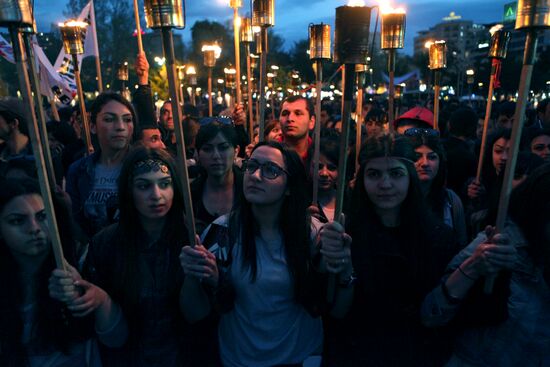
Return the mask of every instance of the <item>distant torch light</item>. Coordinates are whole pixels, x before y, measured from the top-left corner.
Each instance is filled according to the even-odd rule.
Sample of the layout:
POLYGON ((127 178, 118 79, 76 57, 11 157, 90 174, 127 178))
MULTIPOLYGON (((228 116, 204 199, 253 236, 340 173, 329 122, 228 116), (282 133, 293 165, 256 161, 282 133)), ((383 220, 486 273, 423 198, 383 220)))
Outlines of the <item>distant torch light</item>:
POLYGON ((275 0, 254 0, 252 7, 252 24, 255 26, 266 27, 270 27, 275 25, 275 0))
POLYGON ((251 18, 242 18, 241 20, 240 35, 240 42, 245 43, 249 43, 247 44, 254 42, 254 34, 252 26, 252 22, 251 18))
POLYGON ((119 64, 117 71, 117 79, 121 81, 128 81, 129 77, 128 62, 123 62, 119 64))
POLYGON ((405 10, 401 8, 397 9, 392 9, 387 13, 382 13, 381 28, 381 49, 402 49, 404 45, 406 18, 405 10))
POLYGON ((511 37, 510 32, 502 30, 502 28, 492 30, 491 35, 491 41, 488 56, 491 58, 503 59, 506 58, 507 51, 509 42, 511 37))
POLYGON ((323 60, 321 59, 330 60, 331 58, 331 30, 330 25, 321 23, 322 24, 309 24, 309 56, 311 60, 323 60))
POLYGON ((433 70, 437 70, 446 68, 446 52, 447 54, 446 45, 446 41, 436 41, 429 44, 429 68, 433 70))

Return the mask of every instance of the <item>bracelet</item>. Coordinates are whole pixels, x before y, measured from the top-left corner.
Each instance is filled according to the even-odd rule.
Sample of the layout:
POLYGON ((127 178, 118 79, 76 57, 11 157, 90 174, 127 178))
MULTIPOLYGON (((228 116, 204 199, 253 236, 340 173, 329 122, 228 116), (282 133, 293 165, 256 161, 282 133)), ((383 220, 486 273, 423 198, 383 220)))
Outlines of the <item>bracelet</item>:
POLYGON ((446 300, 452 305, 456 305, 460 303, 461 303, 462 299, 457 297, 450 294, 446 285, 446 283, 445 281, 441 283, 442 292, 446 300))
POLYGON ((457 268, 461 274, 465 277, 473 281, 476 281, 477 279, 467 274, 461 267, 461 265, 457 268))

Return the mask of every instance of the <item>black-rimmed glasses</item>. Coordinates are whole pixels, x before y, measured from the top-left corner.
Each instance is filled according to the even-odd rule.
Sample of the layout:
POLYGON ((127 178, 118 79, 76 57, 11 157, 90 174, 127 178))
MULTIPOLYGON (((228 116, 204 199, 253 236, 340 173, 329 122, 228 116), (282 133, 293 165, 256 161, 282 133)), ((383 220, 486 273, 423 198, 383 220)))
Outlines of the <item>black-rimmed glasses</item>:
POLYGON ((260 168, 260 173, 262 177, 271 180, 275 179, 284 173, 289 175, 287 171, 276 164, 272 162, 261 163, 254 159, 249 159, 243 162, 243 168, 246 173, 253 174, 260 168))

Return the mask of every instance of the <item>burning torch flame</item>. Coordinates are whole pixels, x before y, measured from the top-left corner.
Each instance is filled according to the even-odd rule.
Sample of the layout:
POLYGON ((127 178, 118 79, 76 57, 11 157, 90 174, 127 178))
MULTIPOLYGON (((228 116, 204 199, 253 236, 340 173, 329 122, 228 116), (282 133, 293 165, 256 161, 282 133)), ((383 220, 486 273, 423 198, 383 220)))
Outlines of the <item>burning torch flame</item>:
POLYGON ((216 59, 217 59, 220 57, 221 53, 221 49, 217 44, 214 44, 210 45, 203 45, 201 49, 202 52, 209 51, 214 51, 216 59))
POLYGON ((381 13, 384 14, 405 14, 406 10, 402 7, 396 8, 391 7, 389 1, 387 0, 380 0, 380 5, 379 5, 381 13))
POLYGON ((425 48, 429 49, 433 44, 445 43, 445 41, 443 40, 434 41, 430 40, 425 43, 425 48))
POLYGON ((232 68, 224 68, 224 73, 227 74, 236 74, 236 69, 232 68))
POLYGON ((187 75, 196 75, 196 70, 194 66, 188 66, 186 72, 187 75))
POLYGON ((70 20, 64 23, 58 23, 58 26, 61 27, 77 27, 84 28, 88 26, 88 23, 80 21, 72 20, 70 20))
POLYGON ((496 32, 502 29, 503 27, 503 25, 502 24, 498 24, 494 26, 489 30, 489 31, 491 35, 491 36, 496 32))
POLYGON ((347 6, 354 7, 363 7, 365 6, 365 2, 362 0, 349 0, 347 6))

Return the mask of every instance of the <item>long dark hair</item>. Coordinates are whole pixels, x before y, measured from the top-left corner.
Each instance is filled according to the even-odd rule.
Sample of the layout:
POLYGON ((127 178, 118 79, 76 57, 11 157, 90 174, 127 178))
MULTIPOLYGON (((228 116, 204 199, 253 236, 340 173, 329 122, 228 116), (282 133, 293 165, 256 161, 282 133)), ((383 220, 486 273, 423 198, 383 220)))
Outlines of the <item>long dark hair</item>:
POLYGON ((444 208, 447 196, 445 185, 447 173, 447 161, 445 151, 438 136, 430 136, 423 134, 424 135, 409 137, 413 145, 413 148, 416 149, 422 146, 426 146, 437 154, 439 158, 439 166, 437 175, 434 178, 431 184, 430 189, 426 196, 427 202, 429 206, 437 216, 442 218, 444 213, 444 208))
POLYGON ((415 275, 421 270, 428 251, 428 246, 431 242, 430 232, 437 223, 424 203, 419 181, 414 164, 415 154, 413 147, 409 140, 404 137, 392 137, 388 135, 368 139, 360 151, 360 167, 355 186, 352 194, 349 215, 348 233, 353 237, 353 246, 372 246, 377 235, 384 227, 375 209, 374 205, 369 198, 363 182, 366 166, 370 159, 385 157, 398 159, 406 168, 409 179, 408 193, 400 208, 400 220, 399 231, 403 240, 408 242, 408 246, 404 250, 415 275))
POLYGON ((510 201, 509 214, 511 218, 520 228, 529 245, 527 249, 534 262, 543 267, 545 272, 545 278, 548 284, 550 284, 550 242, 548 238, 548 228, 550 225, 550 164, 545 164, 537 169, 521 184, 513 190, 510 201))
MULTIPOLYGON (((306 175, 304 166, 300 158, 295 151, 288 148, 277 142, 261 142, 255 146, 253 152, 260 147, 265 146, 278 150, 282 153, 287 171, 287 186, 288 194, 284 199, 279 218, 280 227, 283 237, 283 244, 289 269, 294 281, 294 293, 298 302, 305 302, 305 294, 309 291, 306 285, 308 274, 311 270, 310 255, 310 219, 306 211, 308 205, 306 191, 306 175)), ((243 197, 239 204, 231 211, 229 223, 229 237, 232 244, 240 241, 242 248, 242 262, 243 270, 251 269, 251 281, 255 282, 257 273, 257 263, 255 238, 258 234, 259 228, 252 212, 252 205, 243 197)))
POLYGON ((137 127, 139 126, 136 113, 131 103, 125 98, 119 94, 112 92, 106 92, 99 94, 92 104, 90 108, 90 112, 91 116, 90 122, 95 124, 97 121, 97 117, 103 107, 108 103, 112 101, 118 102, 126 107, 130 111, 135 129, 133 130, 139 130, 137 127))
MULTIPOLYGON (((166 151, 141 146, 132 149, 126 157, 118 179, 118 185, 120 218, 116 229, 113 246, 116 275, 113 280, 113 297, 121 304, 130 320, 135 321, 139 299, 139 290, 141 286, 138 280, 139 245, 143 243, 145 233, 140 220, 139 214, 136 208, 133 193, 133 183, 135 164, 149 159, 162 161, 168 168, 171 176, 174 193, 172 206, 166 216, 166 220, 161 237, 160 246, 165 246, 171 254, 169 266, 173 269, 179 269, 179 264, 177 260, 177 254, 186 236, 184 213, 183 192, 180 177, 173 159, 166 151)), ((130 328, 135 323, 129 322, 130 328)))
MULTIPOLYGON (((23 321, 21 317, 21 309, 23 305, 23 286, 19 278, 19 266, 0 234, 0 291, 2 295, 0 299, 0 366, 20 366, 26 364, 25 350, 21 342, 23 330, 23 321)), ((51 298, 48 293, 48 280, 51 272, 56 266, 52 251, 40 266, 35 279, 37 290, 35 307, 36 315, 34 328, 39 342, 44 348, 51 347, 68 354, 70 343, 83 340, 85 330, 81 328, 69 327, 75 322, 65 309, 63 304, 51 298)), ((69 208, 54 194, 54 205, 58 227, 62 242, 65 259, 72 265, 77 265, 69 208)), ((23 179, 5 179, 0 184, 0 213, 6 205, 16 197, 35 194, 41 196, 40 188, 37 181, 29 178, 23 179)))

